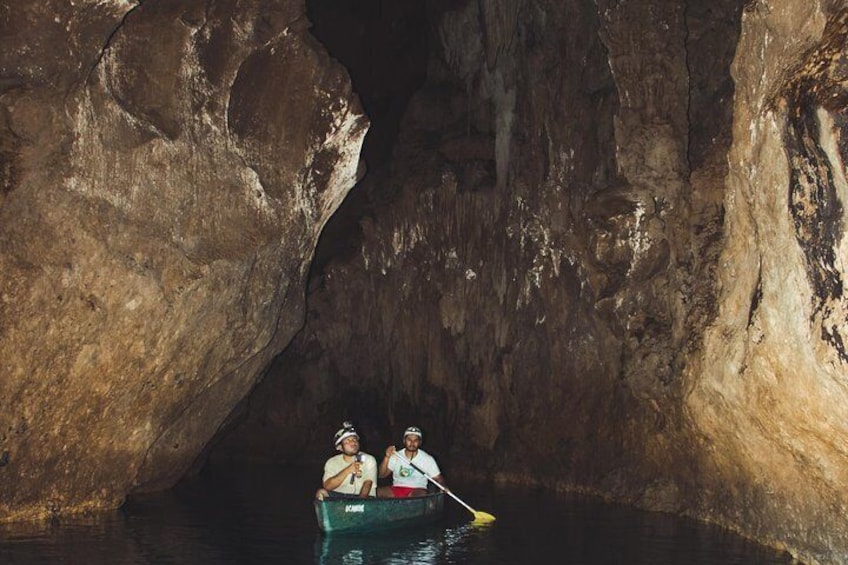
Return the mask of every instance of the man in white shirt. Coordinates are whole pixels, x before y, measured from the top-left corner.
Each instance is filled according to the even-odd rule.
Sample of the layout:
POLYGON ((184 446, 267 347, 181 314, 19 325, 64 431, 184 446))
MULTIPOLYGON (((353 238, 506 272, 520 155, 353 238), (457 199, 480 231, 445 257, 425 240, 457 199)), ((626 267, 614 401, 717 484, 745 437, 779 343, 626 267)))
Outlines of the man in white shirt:
POLYGON ((423 438, 420 428, 413 426, 405 430, 403 437, 404 448, 402 452, 397 452, 394 445, 389 446, 379 467, 378 475, 381 479, 392 475, 392 485, 378 488, 377 493, 378 497, 398 498, 414 496, 423 496, 427 494, 428 476, 443 486, 446 486, 440 470, 434 458, 419 447, 423 438))
POLYGON ((327 497, 359 497, 364 498, 376 495, 377 479, 377 465, 375 457, 359 450, 359 436, 350 422, 344 422, 342 428, 335 434, 334 445, 339 454, 327 460, 324 467, 323 482, 323 488, 319 489, 316 494, 319 501, 327 497))

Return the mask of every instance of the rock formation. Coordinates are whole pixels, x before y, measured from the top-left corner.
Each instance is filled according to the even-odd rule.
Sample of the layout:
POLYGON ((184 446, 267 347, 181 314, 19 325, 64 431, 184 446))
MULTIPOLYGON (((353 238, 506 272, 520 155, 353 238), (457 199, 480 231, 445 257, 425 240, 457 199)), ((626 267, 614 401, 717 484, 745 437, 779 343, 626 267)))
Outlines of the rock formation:
POLYGON ((689 371, 685 410, 697 433, 699 512, 773 543, 786 545, 809 561, 848 562, 848 532, 844 520, 848 497, 843 487, 848 476, 848 442, 845 334, 847 309, 843 298, 845 243, 843 239, 845 188, 845 65, 848 16, 845 6, 825 2, 788 2, 779 7, 760 2, 747 6, 733 70, 736 86, 733 137, 727 182, 725 239, 718 267, 718 316, 704 331, 703 351, 689 371))
POLYGON ((316 31, 348 66, 381 135, 366 149, 372 170, 329 221, 355 179, 366 123, 344 71, 311 36, 301 1, 50 1, 38 5, 0 5, 0 270, 0 477, 16 487, 0 492, 0 520, 117 506, 128 492, 169 487, 216 438, 223 448, 214 457, 253 453, 321 460, 334 429, 343 418, 357 419, 373 452, 411 422, 425 427, 426 445, 443 460, 447 473, 596 493, 619 501, 716 522, 812 562, 848 562, 845 479, 848 475, 844 205, 848 192, 845 168, 847 8, 839 1, 645 0, 398 0, 382 12, 367 0, 313 1, 316 31), (274 359, 237 430, 223 437, 218 431, 274 359), (308 309, 302 303, 309 275, 308 309))
POLYGON ((345 72, 308 33, 302 1, 255 1, 76 0, 1 4, 0 97, 0 361, 0 476, 5 487, 0 494, 0 519, 6 520, 118 506, 128 492, 168 487, 181 477, 270 360, 280 352, 303 322, 303 284, 320 230, 353 184, 367 123, 345 72))
POLYGON ((846 8, 839 2, 701 2, 490 0, 478 2, 427 2, 431 49, 426 82, 408 105, 390 167, 371 172, 359 188, 359 224, 329 227, 356 239, 354 249, 317 263, 310 284, 306 326, 261 384, 239 431, 225 440, 226 449, 260 449, 273 456, 297 453, 318 459, 343 416, 361 420, 374 452, 412 421, 426 428, 428 446, 446 461, 450 473, 592 492, 644 507, 696 516, 790 551, 809 562, 848 562, 848 529, 845 525, 846 423, 843 204, 846 194, 844 142, 846 8))

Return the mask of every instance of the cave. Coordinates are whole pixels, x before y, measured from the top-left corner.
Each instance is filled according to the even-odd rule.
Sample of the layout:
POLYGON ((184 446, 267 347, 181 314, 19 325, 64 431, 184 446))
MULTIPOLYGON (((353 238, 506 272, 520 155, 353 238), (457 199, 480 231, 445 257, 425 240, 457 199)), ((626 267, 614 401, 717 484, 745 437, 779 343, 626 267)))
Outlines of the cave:
POLYGON ((0 419, 0 479, 0 524, 62 519, 120 508, 130 499, 168 491, 212 470, 293 461, 317 476, 342 422, 354 422, 364 450, 378 457, 409 425, 419 426, 451 481, 592 497, 631 508, 713 524, 809 563, 848 562, 844 480, 848 475, 848 404, 843 230, 848 184, 845 165, 847 8, 838 2, 787 0, 567 0, 118 0, 0 5, 0 419))

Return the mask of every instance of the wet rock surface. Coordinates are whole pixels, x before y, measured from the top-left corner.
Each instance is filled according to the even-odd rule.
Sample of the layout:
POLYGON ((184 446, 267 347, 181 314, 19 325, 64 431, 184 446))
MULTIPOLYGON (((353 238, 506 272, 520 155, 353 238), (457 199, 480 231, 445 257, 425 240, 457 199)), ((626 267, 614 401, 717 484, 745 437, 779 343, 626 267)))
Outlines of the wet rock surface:
POLYGON ((304 279, 321 228, 352 185, 367 124, 344 71, 306 31, 305 9, 301 2, 114 1, 110 2, 42 2, 0 6, 2 25, 0 151, 2 178, 0 200, 0 440, 2 484, 0 519, 19 519, 118 506, 129 491, 167 488, 183 475, 235 405, 249 392, 261 370, 279 353, 302 323, 304 279))

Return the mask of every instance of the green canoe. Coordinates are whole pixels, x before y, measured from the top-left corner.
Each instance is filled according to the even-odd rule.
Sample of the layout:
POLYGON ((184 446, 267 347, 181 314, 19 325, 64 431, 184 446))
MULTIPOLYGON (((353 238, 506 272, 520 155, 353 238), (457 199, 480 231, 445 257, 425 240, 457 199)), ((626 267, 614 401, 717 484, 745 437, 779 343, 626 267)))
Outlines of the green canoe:
POLYGON ((435 520, 442 512, 444 504, 444 494, 440 492, 421 497, 401 498, 382 498, 370 497, 365 499, 355 498, 329 498, 322 501, 315 499, 314 504, 319 527, 325 532, 364 532, 405 526, 424 523, 435 520))

